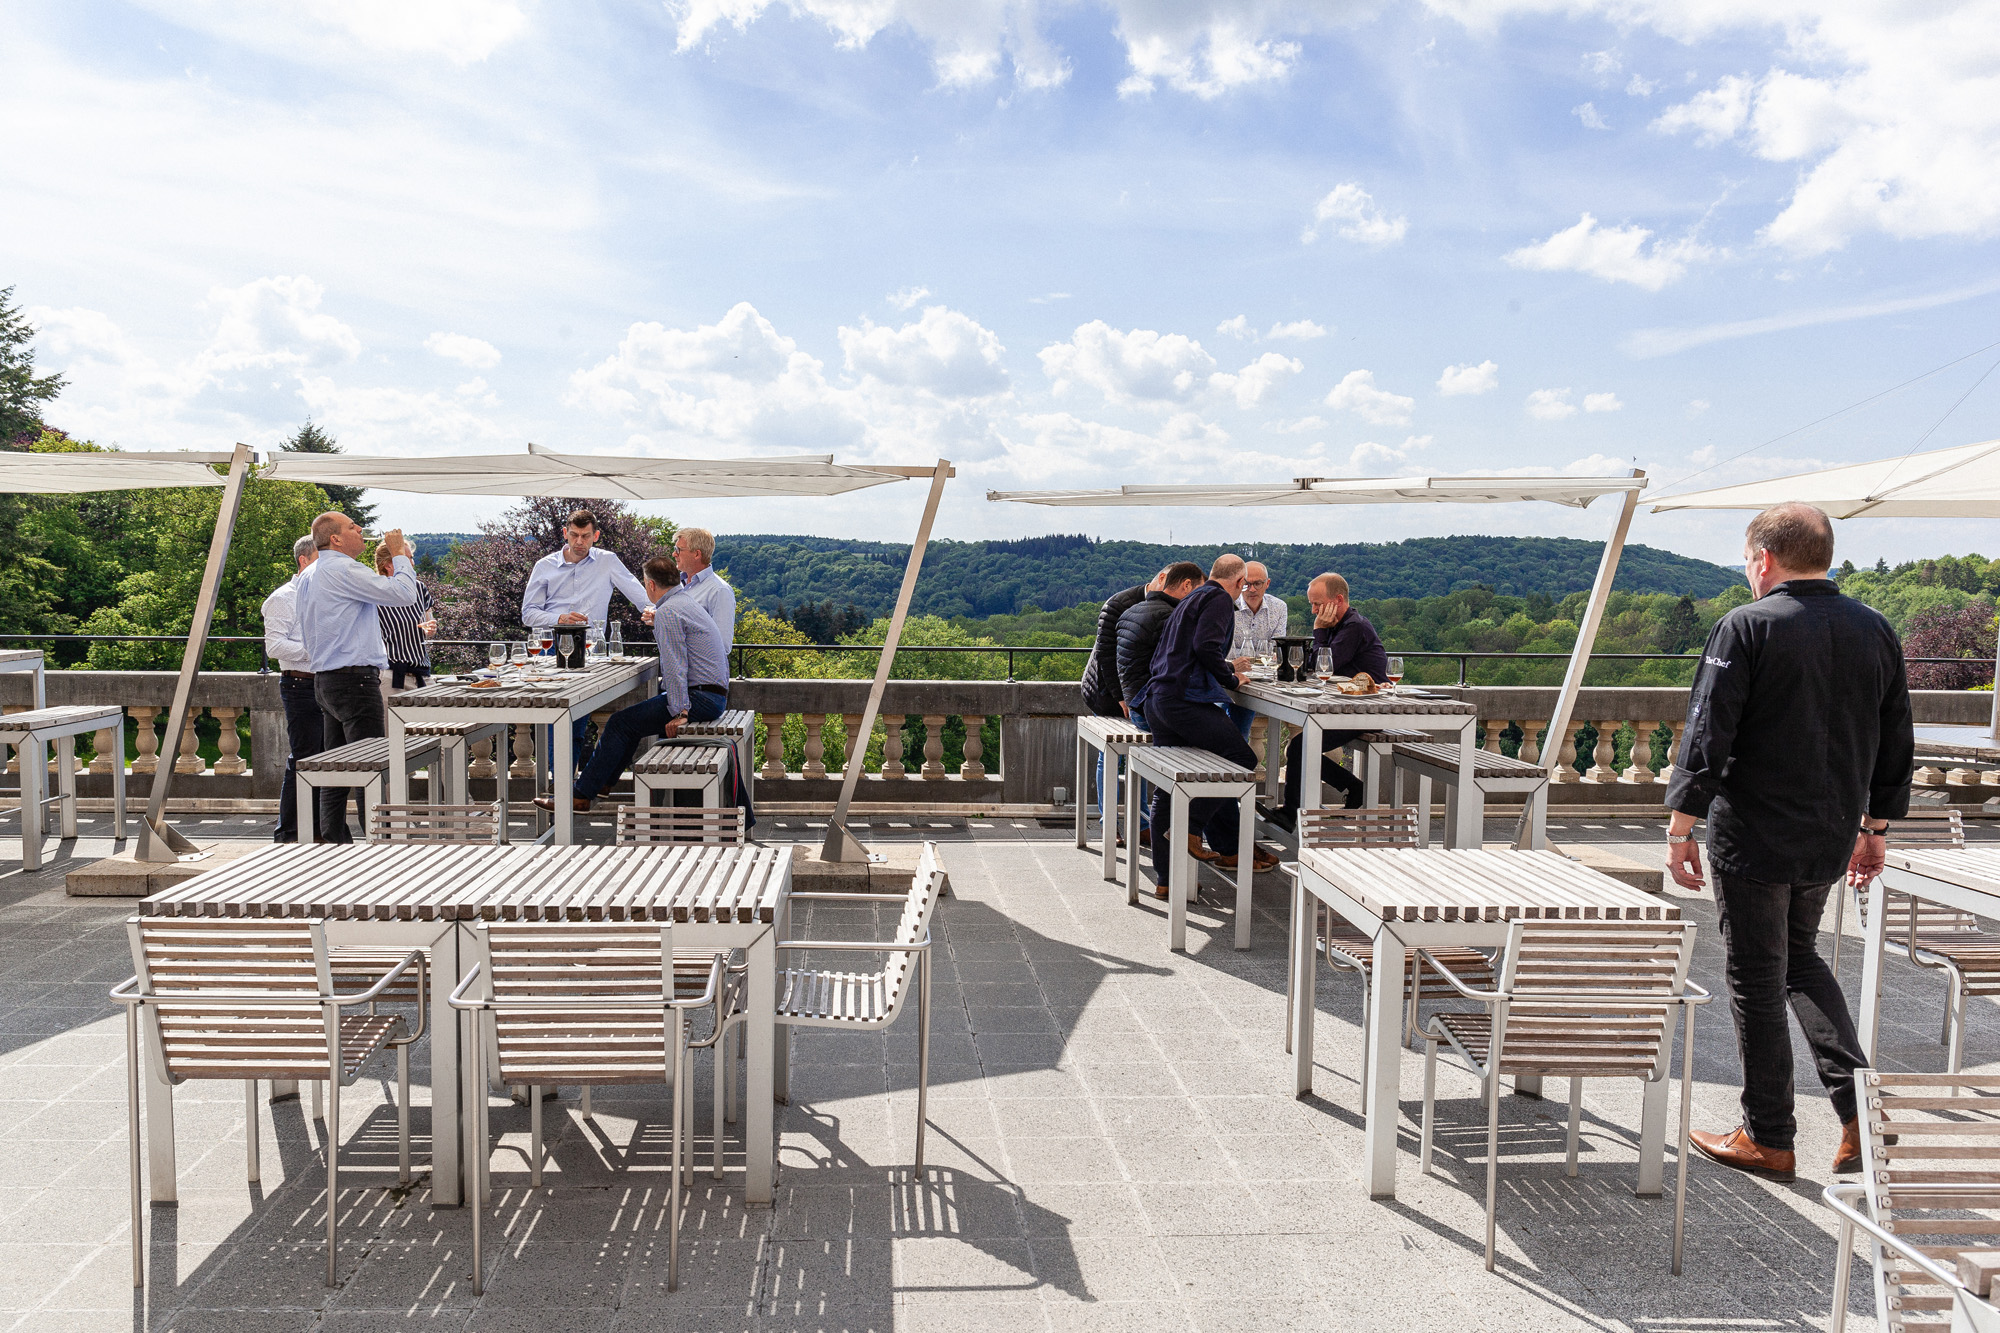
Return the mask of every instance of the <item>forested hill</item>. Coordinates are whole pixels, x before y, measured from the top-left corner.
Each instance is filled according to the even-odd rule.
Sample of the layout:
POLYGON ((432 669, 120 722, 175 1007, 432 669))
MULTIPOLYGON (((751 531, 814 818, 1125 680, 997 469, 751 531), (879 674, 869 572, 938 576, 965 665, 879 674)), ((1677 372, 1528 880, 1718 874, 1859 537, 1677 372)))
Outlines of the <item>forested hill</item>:
MULTIPOLYGON (((1305 583, 1320 571, 1340 571, 1361 599, 1439 596, 1477 583, 1516 597, 1540 591, 1556 598, 1589 587, 1596 574, 1602 544, 1578 539, 1459 536, 1372 544, 1258 544, 1253 555, 1269 567, 1277 595, 1302 597, 1305 583)), ((1101 600, 1117 589, 1145 581, 1171 560, 1192 559, 1205 566, 1223 550, 1252 555, 1251 546, 1178 546, 1051 535, 1012 541, 932 541, 912 606, 918 614, 980 617, 1101 600)), ((872 616, 890 611, 908 554, 908 545, 816 537, 718 534, 717 561, 739 591, 766 607, 831 601, 835 606, 856 605, 872 616)), ((1711 597, 1742 580, 1741 572, 1654 548, 1632 544, 1625 549, 1615 584, 1618 590, 1711 597)))

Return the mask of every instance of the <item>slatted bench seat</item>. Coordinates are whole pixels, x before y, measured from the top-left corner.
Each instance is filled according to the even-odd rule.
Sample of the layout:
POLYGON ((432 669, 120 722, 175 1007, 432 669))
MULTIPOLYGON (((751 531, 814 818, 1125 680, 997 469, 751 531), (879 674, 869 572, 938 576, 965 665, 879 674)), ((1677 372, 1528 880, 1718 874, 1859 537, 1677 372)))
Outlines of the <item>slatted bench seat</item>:
MULTIPOLYGON (((1255 795, 1257 784, 1255 771, 1193 747, 1133 746, 1127 753, 1126 827, 1138 827, 1138 796, 1141 778, 1168 790, 1172 803, 1172 836, 1163 850, 1156 839, 1154 855, 1169 854, 1169 905, 1170 950, 1186 950, 1186 905, 1195 883, 1196 865, 1188 851, 1189 803, 1194 799, 1211 797, 1237 800, 1241 806, 1234 947, 1240 950, 1250 948, 1251 909, 1255 851, 1255 795)), ((1137 903, 1138 857, 1135 850, 1127 859, 1128 903, 1137 903)))
POLYGON ((117 706, 73 705, 18 712, 0 717, 0 748, 12 747, 20 758, 21 782, 20 809, 24 870, 38 870, 42 863, 42 846, 50 805, 58 806, 61 838, 70 839, 77 837, 75 737, 107 729, 113 730, 120 753, 112 757, 115 838, 126 838, 126 802, 123 754, 123 709, 117 706), (57 791, 53 797, 47 793, 46 745, 54 742, 57 761, 57 791))
MULTIPOLYGON (((1459 826, 1459 804, 1463 799, 1477 802, 1481 814, 1487 794, 1520 793, 1531 805, 1528 848, 1538 850, 1545 848, 1548 774, 1540 765, 1485 751, 1476 751, 1473 756, 1473 792, 1460 792, 1460 750, 1457 746, 1434 743, 1397 743, 1392 752, 1392 780, 1400 789, 1401 775, 1406 772, 1416 775, 1419 846, 1428 846, 1432 783, 1442 783, 1446 789, 1445 816, 1445 847, 1457 846, 1455 831, 1459 826)), ((1472 828, 1481 828, 1479 817, 1469 821, 1472 828)))
POLYGON ((641 807, 652 806, 654 793, 692 790, 701 793, 700 806, 713 808, 724 806, 732 758, 737 748, 728 741, 708 740, 699 743, 659 745, 639 756, 633 763, 634 804, 641 807))
MULTIPOLYGON (((445 788, 441 798, 443 803, 453 805, 470 804, 468 781, 471 747, 489 739, 497 739, 495 774, 501 800, 505 802, 509 796, 509 761, 505 754, 509 729, 508 724, 497 722, 413 724, 406 727, 406 736, 437 738, 441 748, 440 765, 445 788)), ((440 797, 434 791, 433 801, 440 797)))
POLYGON ((1356 760, 1351 766, 1361 779, 1368 807, 1400 805, 1400 793, 1390 782, 1393 770, 1392 759, 1394 747, 1400 744, 1425 744, 1433 742, 1433 736, 1419 731, 1391 728, 1360 733, 1343 746, 1356 760))
MULTIPOLYGON (((390 763, 389 741, 384 737, 356 741, 295 761, 299 826, 303 830, 313 829, 312 812, 317 788, 363 788, 364 794, 362 809, 364 813, 385 800, 390 763)), ((400 758, 405 774, 430 765, 434 773, 442 751, 439 737, 407 735, 400 758)), ((435 804, 440 783, 432 782, 429 787, 435 804)))
POLYGON ((745 789, 746 799, 754 798, 753 786, 756 766, 754 755, 757 714, 749 709, 731 709, 709 722, 690 722, 682 724, 676 740, 681 742, 701 740, 726 739, 735 747, 734 759, 736 770, 745 789))
MULTIPOLYGON (((1104 788, 1097 795, 1103 834, 1102 871, 1104 880, 1115 883, 1119 809, 1122 803, 1118 799, 1120 765, 1133 745, 1151 745, 1151 733, 1123 718, 1080 715, 1077 719, 1076 769, 1074 786, 1076 847, 1087 849, 1087 799, 1092 770, 1087 757, 1092 750, 1100 756, 1105 775, 1104 788)), ((1129 823, 1124 831, 1128 844, 1136 842, 1132 832, 1137 826, 1129 823)))

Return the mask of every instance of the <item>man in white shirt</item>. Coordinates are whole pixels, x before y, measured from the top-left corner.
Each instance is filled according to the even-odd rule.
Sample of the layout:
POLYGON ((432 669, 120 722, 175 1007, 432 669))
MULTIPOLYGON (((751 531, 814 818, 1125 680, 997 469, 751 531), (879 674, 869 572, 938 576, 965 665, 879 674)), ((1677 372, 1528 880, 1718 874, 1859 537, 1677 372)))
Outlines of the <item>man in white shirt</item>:
MULTIPOLYGON (((297 573, 274 591, 262 603, 266 656, 277 661, 281 675, 279 686, 286 721, 288 751, 282 785, 279 821, 273 841, 292 844, 298 837, 296 802, 296 761, 319 753, 323 746, 322 712, 315 697, 312 667, 299 630, 296 601, 300 587, 309 577, 318 553, 312 535, 301 536, 293 547, 297 573)), ((313 836, 316 841, 320 821, 315 808, 313 836)))
MULTIPOLYGON (((725 658, 733 649, 736 614, 736 596, 732 588, 712 568, 715 539, 713 532, 701 528, 685 527, 677 530, 674 543, 674 559, 681 576, 681 584, 667 593, 668 598, 689 597, 708 612, 722 640, 725 658)), ((650 625, 654 616, 650 607, 642 618, 650 625)))
MULTIPOLYGON (((642 584, 613 552, 594 549, 602 534, 593 512, 580 508, 571 513, 564 530, 565 546, 538 560, 532 568, 522 601, 522 623, 532 628, 547 629, 557 625, 607 621, 613 588, 624 594, 634 606, 650 612, 651 603, 642 584)), ((573 756, 579 772, 584 762, 584 741, 587 719, 579 719, 574 726, 573 756)))
MULTIPOLYGON (((379 679, 388 662, 378 611, 381 606, 415 606, 421 589, 407 543, 399 529, 385 535, 382 546, 392 554, 394 575, 383 576, 358 561, 367 541, 360 527, 344 513, 331 511, 315 518, 312 531, 319 556, 298 594, 298 619, 305 648, 313 667, 315 696, 322 710, 324 747, 330 750, 354 741, 385 736, 386 719, 379 679)), ((354 841, 346 823, 347 788, 319 789, 320 840, 339 843, 354 841)))
MULTIPOLYGON (((1236 600, 1234 638, 1237 643, 1255 643, 1283 635, 1287 632, 1288 610, 1284 600, 1269 594, 1270 578, 1267 568, 1257 561, 1247 562, 1245 570, 1247 580, 1242 593, 1236 600)), ((1227 704, 1226 709, 1244 739, 1248 740, 1255 715, 1252 710, 1235 704, 1227 704)))

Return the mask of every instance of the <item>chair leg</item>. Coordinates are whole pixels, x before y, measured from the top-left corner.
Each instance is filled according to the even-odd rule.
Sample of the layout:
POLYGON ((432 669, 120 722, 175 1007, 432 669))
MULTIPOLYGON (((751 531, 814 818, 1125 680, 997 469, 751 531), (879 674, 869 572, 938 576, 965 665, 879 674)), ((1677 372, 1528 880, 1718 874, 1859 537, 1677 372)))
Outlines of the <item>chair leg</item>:
POLYGON ((1370 1100, 1370 1079, 1368 1075, 1373 1033, 1372 1014, 1372 980, 1370 972, 1365 969, 1360 972, 1364 1009, 1362 1027, 1364 1042, 1359 1083, 1361 1090, 1361 1113, 1366 1116, 1370 1100))
POLYGON ((130 1193, 133 1283, 135 1290, 144 1286, 144 1234, 141 1190, 139 1086, 139 1051, 137 1005, 126 1005, 126 1048, 128 1111, 128 1169, 130 1193))
POLYGON ((324 1120, 324 1111, 321 1082, 317 1080, 310 1080, 311 1115, 313 1120, 324 1120))
POLYGON ((411 1179, 409 1047, 406 1043, 397 1047, 398 1083, 398 1151, 399 1185, 409 1186, 411 1179))
POLYGON ((529 1090, 531 1133, 530 1162, 530 1183, 532 1188, 539 1188, 542 1183, 543 1139, 543 1122, 541 1090, 539 1085, 530 1085, 529 1090))
POLYGON ((1430 1170, 1434 1138, 1435 1088, 1437 1042, 1425 1033, 1425 1058, 1423 1092, 1422 1126, 1420 1145, 1420 1171, 1427 1174, 1430 1170))
POLYGON ((327 1169, 327 1261, 326 1286, 333 1287, 336 1283, 337 1257, 337 1232, 340 1072, 342 1059, 336 1027, 330 1046, 329 1077, 327 1092, 327 1128, 326 1147, 327 1169))
POLYGON ((1580 1131, 1582 1078, 1574 1076, 1570 1079, 1566 1174, 1572 1178, 1578 1175, 1578 1159, 1580 1131))
MULTIPOLYGON (((1691 1105, 1693 1004, 1683 1004, 1684 1015, 1682 1041, 1682 1077, 1672 1272, 1676 1276, 1681 1273, 1686 1191, 1690 1151, 1689 1130, 1691 1105)), ((1842 1272, 1837 1274, 1834 1330, 1839 1330, 1844 1322, 1846 1299, 1846 1274, 1842 1272)), ((1844 1270, 1851 1252, 1851 1231, 1844 1225, 1840 1264, 1844 1270)))
POLYGON ((475 1009, 473 1034, 474 1088, 480 1104, 474 1115, 475 1142, 470 1190, 471 1195, 473 1266, 472 1282, 474 1295, 483 1295, 482 1250, 482 1222, 485 1203, 485 1166, 490 1144, 486 1136, 484 1105, 488 1095, 485 1053, 480 1012, 475 1009))
POLYGON ((1422 956, 1413 950, 1410 955, 1410 987, 1407 1002, 1402 1045, 1406 1048, 1412 1045, 1418 1032, 1420 1017, 1422 956))
POLYGON ((923 1177, 924 1144, 927 1119, 928 1052, 931 999, 931 971, 929 953, 918 954, 919 978, 919 1061, 918 1116, 915 1156, 915 1175, 919 1180, 923 1177))
POLYGON ((1500 1086, 1498 1050, 1496 1041, 1489 1049, 1489 1065, 1485 1080, 1488 1110, 1485 1270, 1493 1272, 1496 1230, 1498 1113, 1500 1086))
POLYGON ((724 1064, 726 1095, 725 1105, 727 1121, 731 1124, 738 1123, 740 1103, 737 1074, 737 1065, 742 1055, 745 1037, 745 1026, 739 1023, 725 1038, 726 1055, 724 1064))
POLYGON ((673 1011, 673 1042, 669 1052, 675 1062, 675 1086, 672 1099, 672 1112, 669 1190, 667 1199, 669 1222, 669 1257, 668 1290, 673 1292, 678 1286, 678 1246, 680 1226, 680 1196, 682 1145, 681 1131, 683 1124, 681 1110, 685 1087, 684 1072, 680 1055, 685 1046, 685 1011, 676 1007, 673 1011))
POLYGON ((581 1107, 581 1118, 587 1122, 593 1119, 591 1086, 587 1084, 582 1086, 580 1099, 581 1107))
POLYGON ((723 1159, 725 1128, 724 1058, 726 1049, 726 1028, 721 1023, 718 1005, 718 1024, 711 1052, 712 1058, 712 1179, 719 1181, 723 1178, 723 1159))
POLYGON ((1948 1035, 1948 1073, 1958 1074, 1963 1066, 1967 993, 1962 977, 1954 967, 1951 971, 1947 999, 1946 1024, 1948 1035))
POLYGON ((248 1182, 254 1184, 260 1181, 260 1134, 258 1100, 258 1081, 254 1079, 245 1080, 246 1116, 246 1161, 248 1182))
MULTIPOLYGON (((1853 1222, 1843 1215, 1838 1238, 1833 1297, 1829 1333, 1844 1333, 1851 1281, 1853 1241, 1853 1222)), ((1676 1262, 1675 1273, 1680 1271, 1676 1262)))

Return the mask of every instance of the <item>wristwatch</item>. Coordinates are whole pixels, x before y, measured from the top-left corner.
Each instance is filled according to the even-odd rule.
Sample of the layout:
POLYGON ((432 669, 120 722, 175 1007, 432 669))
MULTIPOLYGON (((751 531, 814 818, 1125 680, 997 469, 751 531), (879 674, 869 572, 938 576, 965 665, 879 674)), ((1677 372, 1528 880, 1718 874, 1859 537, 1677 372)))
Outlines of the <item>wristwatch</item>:
POLYGON ((1682 844, 1694 842, 1696 836, 1695 831, 1691 829, 1683 834, 1674 834, 1670 832, 1665 836, 1669 844, 1682 844))
POLYGON ((1882 828, 1878 829, 1869 827, 1864 823, 1859 826, 1859 833, 1872 836, 1885 836, 1887 829, 1886 825, 1882 828))

